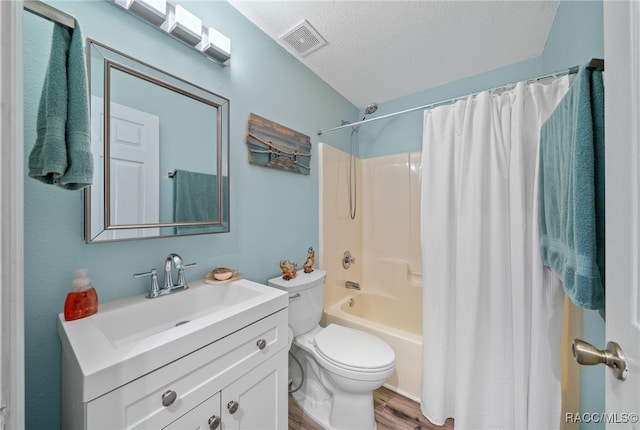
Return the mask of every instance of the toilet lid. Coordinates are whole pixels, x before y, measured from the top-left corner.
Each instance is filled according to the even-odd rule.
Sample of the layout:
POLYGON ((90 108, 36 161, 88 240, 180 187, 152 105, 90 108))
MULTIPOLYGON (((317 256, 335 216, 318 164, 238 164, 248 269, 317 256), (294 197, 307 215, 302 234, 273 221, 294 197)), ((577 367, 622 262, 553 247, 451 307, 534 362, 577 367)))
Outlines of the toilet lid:
POLYGON ((354 368, 365 369, 378 369, 387 368, 393 364, 395 357, 394 353, 390 346, 377 337, 365 332, 333 324, 330 324, 315 336, 314 341, 316 347, 319 353, 335 363, 354 368))

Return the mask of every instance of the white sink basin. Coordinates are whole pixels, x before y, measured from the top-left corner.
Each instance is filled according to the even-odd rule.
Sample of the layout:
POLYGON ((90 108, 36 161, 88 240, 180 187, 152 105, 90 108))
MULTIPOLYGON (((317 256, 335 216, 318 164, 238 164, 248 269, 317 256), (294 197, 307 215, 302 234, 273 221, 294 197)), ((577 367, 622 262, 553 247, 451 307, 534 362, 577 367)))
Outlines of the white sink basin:
POLYGON ((63 313, 58 315, 58 331, 62 344, 64 354, 72 354, 79 364, 83 374, 83 400, 88 401, 95 397, 165 365, 277 311, 286 308, 288 301, 287 293, 246 279, 210 285, 200 281, 189 284, 190 288, 157 298, 147 299, 142 295, 99 305, 99 312, 89 317, 73 321, 65 321, 63 313))
POLYGON ((253 287, 245 282, 222 283, 217 285, 196 287, 151 299, 137 300, 124 306, 119 306, 96 314, 93 318, 93 322, 116 348, 123 346, 191 322, 200 318, 222 311, 231 306, 237 305, 260 296, 262 292, 253 287))

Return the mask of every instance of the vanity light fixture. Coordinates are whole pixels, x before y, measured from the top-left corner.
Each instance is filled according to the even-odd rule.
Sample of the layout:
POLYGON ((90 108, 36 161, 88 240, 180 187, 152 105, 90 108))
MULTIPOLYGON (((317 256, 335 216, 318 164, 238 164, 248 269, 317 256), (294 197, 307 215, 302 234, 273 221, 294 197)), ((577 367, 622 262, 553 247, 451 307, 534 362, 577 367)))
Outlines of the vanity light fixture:
POLYGON ((231 44, 230 39, 213 28, 204 26, 201 19, 180 5, 174 5, 166 0, 113 0, 113 3, 127 10, 144 21, 164 31, 176 39, 200 52, 208 58, 227 66, 231 56, 231 44))
POLYGON ((230 39, 225 36, 213 28, 209 27, 205 38, 203 38, 200 48, 201 52, 210 57, 222 63, 227 62, 230 58, 231 46, 230 39))
POLYGON ((196 46, 201 41, 203 31, 202 20, 190 12, 180 5, 177 5, 170 10, 165 29, 167 31, 180 40, 192 46, 196 46))
POLYGON ((137 16, 150 23, 156 26, 162 25, 166 21, 167 4, 166 0, 115 0, 115 2, 137 16))

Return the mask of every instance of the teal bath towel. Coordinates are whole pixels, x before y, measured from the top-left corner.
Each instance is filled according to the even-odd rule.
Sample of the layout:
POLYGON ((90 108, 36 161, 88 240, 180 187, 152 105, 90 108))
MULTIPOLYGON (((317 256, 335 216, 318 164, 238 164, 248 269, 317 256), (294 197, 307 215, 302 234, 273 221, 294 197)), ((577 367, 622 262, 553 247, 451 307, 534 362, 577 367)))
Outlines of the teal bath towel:
POLYGON ((29 176, 48 184, 54 184, 64 189, 75 190, 83 188, 91 184, 93 175, 93 162, 90 143, 90 127, 87 76, 83 46, 83 40, 79 24, 76 19, 74 30, 59 24, 54 25, 52 39, 51 52, 37 116, 37 138, 28 160, 29 176))
MULTIPOLYGON (((204 222, 221 221, 219 218, 217 184, 217 175, 195 172, 184 170, 176 170, 173 178, 174 184, 174 222, 204 222)), ((180 226, 176 228, 176 233, 181 234, 190 234, 202 232, 209 232, 212 230, 211 226, 180 226)))
POLYGON ((541 238, 541 250, 543 263, 554 271, 562 282, 566 293, 577 306, 590 309, 604 309, 604 97, 602 73, 582 67, 574 79, 568 92, 541 130, 539 177, 539 215, 541 238))

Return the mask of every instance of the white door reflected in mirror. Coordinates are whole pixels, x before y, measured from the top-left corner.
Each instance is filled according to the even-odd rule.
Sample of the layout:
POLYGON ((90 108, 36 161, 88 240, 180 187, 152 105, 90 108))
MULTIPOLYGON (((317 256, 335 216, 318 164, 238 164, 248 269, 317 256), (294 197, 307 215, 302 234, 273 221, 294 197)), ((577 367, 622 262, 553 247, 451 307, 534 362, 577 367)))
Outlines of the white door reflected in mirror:
MULTIPOLYGON (((133 224, 153 224, 159 222, 159 118, 154 115, 112 102, 110 109, 111 121, 110 141, 111 157, 110 189, 112 193, 110 209, 110 224, 118 225, 133 224)), ((102 172, 104 164, 103 137, 101 133, 102 119, 104 114, 103 99, 93 96, 91 110, 97 114, 92 116, 92 150, 95 164, 102 172)), ((110 240, 159 236, 159 228, 107 230, 101 217, 92 217, 92 231, 101 231, 99 239, 110 240)), ((104 214, 104 173, 100 173, 93 184, 92 207, 99 208, 104 214)))

